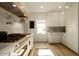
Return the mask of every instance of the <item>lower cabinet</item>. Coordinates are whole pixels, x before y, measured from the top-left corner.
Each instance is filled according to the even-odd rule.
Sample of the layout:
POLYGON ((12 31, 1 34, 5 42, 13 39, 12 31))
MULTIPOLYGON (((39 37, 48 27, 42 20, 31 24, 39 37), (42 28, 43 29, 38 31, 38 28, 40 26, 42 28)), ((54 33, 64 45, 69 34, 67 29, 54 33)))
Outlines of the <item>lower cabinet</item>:
POLYGON ((18 41, 13 43, 14 42, 8 43, 0 43, 0 56, 28 56, 29 53, 33 47, 33 35, 31 34, 27 36, 18 41))
POLYGON ((62 37, 62 33, 48 33, 48 43, 61 43, 62 37))
POLYGON ((27 38, 23 41, 23 43, 14 53, 15 56, 28 56, 29 53, 33 47, 33 37, 31 36, 27 38))

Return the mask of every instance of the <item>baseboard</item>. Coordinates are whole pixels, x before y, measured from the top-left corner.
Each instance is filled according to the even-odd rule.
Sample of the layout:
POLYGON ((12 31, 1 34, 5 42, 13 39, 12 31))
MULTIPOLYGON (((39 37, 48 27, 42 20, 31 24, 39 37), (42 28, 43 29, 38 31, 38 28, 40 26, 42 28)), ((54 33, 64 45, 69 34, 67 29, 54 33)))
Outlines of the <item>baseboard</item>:
POLYGON ((70 50, 76 54, 77 54, 78 57, 79 55, 79 54, 74 51, 73 50, 62 43, 60 44, 62 45, 70 50))
POLYGON ((49 43, 46 41, 34 41, 34 43, 49 43))
POLYGON ((48 43, 52 45, 52 44, 55 45, 60 44, 62 43, 48 43))

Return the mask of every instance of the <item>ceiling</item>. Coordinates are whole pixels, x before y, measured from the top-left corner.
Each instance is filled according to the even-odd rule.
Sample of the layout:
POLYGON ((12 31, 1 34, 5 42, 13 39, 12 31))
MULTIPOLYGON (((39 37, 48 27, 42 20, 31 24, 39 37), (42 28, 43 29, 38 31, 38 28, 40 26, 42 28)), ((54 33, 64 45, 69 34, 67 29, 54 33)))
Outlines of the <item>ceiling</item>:
POLYGON ((45 12, 56 11, 60 11, 64 10, 64 5, 67 3, 65 2, 21 2, 22 5, 23 3, 24 8, 28 9, 29 12, 45 12), (43 8, 39 8, 42 6, 43 6, 43 8), (63 8, 58 8, 60 6, 63 8))
POLYGON ((19 3, 16 3, 16 5, 15 4, 14 2, 0 2, 0 7, 1 7, 12 13, 15 14, 16 16, 18 16, 18 17, 26 17, 24 16, 25 13, 18 7, 18 5, 21 6, 19 3), (15 7, 13 5, 15 5, 15 7), (17 8, 16 5, 17 5, 17 8))

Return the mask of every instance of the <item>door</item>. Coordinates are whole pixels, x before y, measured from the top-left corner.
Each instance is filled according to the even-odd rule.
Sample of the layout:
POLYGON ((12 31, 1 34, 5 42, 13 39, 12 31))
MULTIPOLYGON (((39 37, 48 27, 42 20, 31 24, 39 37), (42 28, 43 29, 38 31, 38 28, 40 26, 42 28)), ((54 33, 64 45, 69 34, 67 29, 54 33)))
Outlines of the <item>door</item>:
POLYGON ((45 41, 43 42, 47 41, 46 28, 46 21, 44 20, 37 20, 36 23, 36 41, 45 41))

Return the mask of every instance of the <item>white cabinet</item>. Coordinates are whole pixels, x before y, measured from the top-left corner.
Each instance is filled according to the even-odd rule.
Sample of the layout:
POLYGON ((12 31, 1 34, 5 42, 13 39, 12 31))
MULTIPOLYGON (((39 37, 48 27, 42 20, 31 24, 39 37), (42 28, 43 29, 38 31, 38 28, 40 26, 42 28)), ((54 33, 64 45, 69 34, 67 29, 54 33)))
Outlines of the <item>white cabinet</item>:
POLYGON ((49 13, 48 16, 47 22, 47 26, 57 26, 58 22, 58 14, 56 13, 49 13))
POLYGON ((14 50, 14 56, 28 56, 29 53, 33 47, 33 34, 29 34, 31 35, 25 35, 27 36, 18 41, 15 45, 15 50, 14 48, 15 52, 14 50), (17 48, 16 46, 17 44, 17 48))
POLYGON ((59 16, 59 20, 58 18, 59 22, 58 20, 59 26, 65 26, 66 25, 64 17, 64 12, 60 12, 58 16, 59 16))
POLYGON ((65 26, 64 16, 64 12, 51 12, 53 13, 48 13, 47 26, 65 26))
POLYGON ((79 27, 78 22, 79 24, 78 20, 79 22, 78 15, 78 3, 70 3, 69 5, 73 6, 72 7, 66 10, 65 9, 65 13, 66 27, 66 35, 65 33, 66 39, 61 40, 63 41, 63 45, 64 44, 69 48, 76 52, 77 54, 79 51, 79 45, 78 47, 79 43, 78 35, 79 37, 78 32, 79 34, 78 30, 79 32, 78 27, 79 27))
POLYGON ((62 33, 48 33, 48 43, 61 43, 62 35, 62 33))

